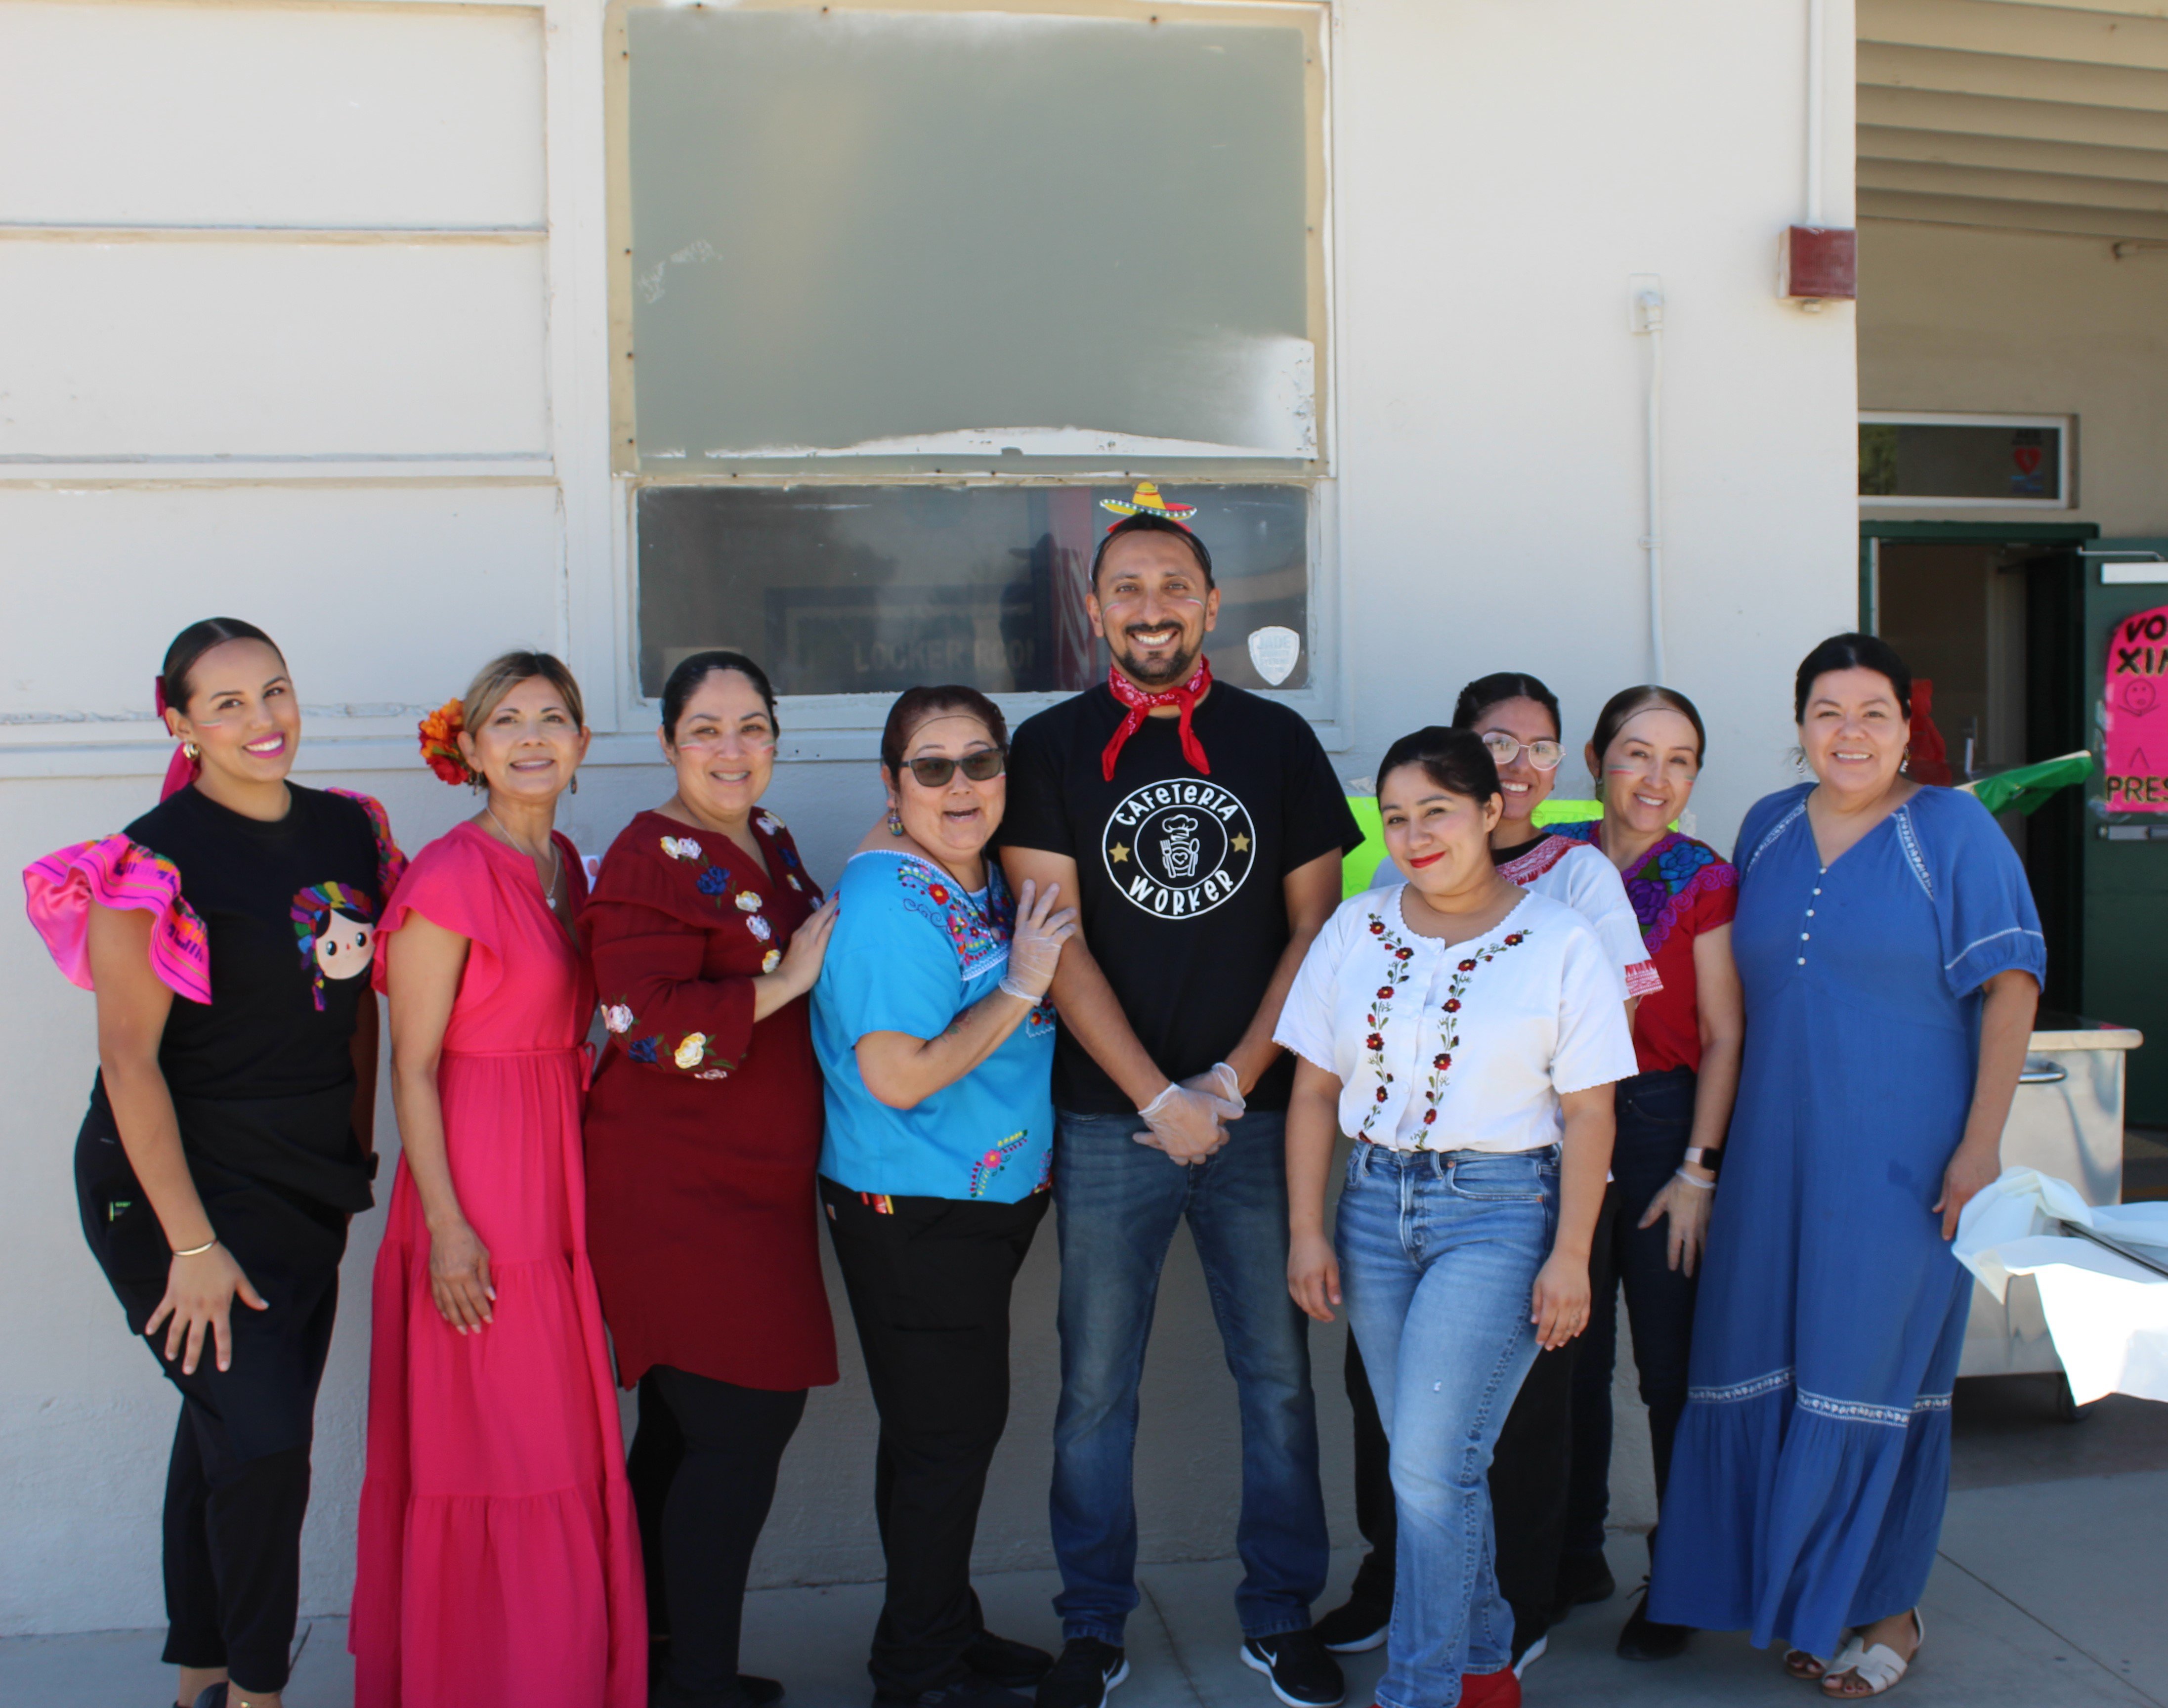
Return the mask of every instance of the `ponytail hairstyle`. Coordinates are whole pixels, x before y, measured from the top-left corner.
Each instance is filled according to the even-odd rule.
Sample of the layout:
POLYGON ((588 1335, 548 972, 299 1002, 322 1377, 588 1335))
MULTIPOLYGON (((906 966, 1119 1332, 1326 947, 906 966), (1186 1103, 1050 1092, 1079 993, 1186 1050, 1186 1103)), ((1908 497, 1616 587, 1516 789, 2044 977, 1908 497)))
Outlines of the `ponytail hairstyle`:
POLYGON ((1687 718, 1696 736, 1696 758, 1698 766, 1705 761, 1706 732, 1703 719, 1692 702, 1684 694, 1661 685, 1644 684, 1621 690, 1607 701, 1600 712, 1591 742, 1599 769, 1607 751, 1626 722, 1644 710, 1660 708, 1671 710, 1687 718))

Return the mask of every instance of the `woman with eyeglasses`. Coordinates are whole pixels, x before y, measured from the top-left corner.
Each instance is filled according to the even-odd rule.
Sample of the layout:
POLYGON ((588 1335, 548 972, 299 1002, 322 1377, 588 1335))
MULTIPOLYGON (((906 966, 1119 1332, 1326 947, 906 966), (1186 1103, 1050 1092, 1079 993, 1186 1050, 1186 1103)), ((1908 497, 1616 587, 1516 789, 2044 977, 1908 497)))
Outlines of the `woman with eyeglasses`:
POLYGON ((1006 722, 976 689, 950 686, 908 689, 890 708, 880 743, 888 812, 847 864, 837 886, 842 913, 813 997, 813 1040, 827 1084, 820 1189, 880 1420, 874 1497, 887 1565, 886 1597, 869 1663, 880 1705, 938 1701, 946 1708, 1027 1708, 1023 1695, 1052 1665, 1049 1654, 986 1633, 969 1571, 986 1469, 1007 1420, 1010 1291, 1048 1205, 1055 1014, 1046 994, 1077 917, 1053 886, 1011 899, 999 864, 986 852, 1006 808, 1006 722))
POLYGON ((742 654, 718 649, 683 659, 664 684, 659 741, 677 788, 661 807, 636 815, 605 856, 582 924, 608 1033, 585 1117, 589 1246, 622 1385, 639 1388, 640 1419, 628 1461, 646 1558, 651 1638, 656 1702, 671 1708, 744 1708, 775 1700, 782 1686, 737 1671, 741 1606, 750 1560, 772 1501, 781 1457, 804 1413, 808 1389, 837 1379, 832 1326, 821 1269, 813 1194, 821 1127, 821 1093, 804 998, 820 970, 837 913, 805 869, 789 829, 759 802, 772 778, 778 732, 772 689, 761 666, 742 654))
MULTIPOLYGON (((1480 678, 1463 689, 1455 705, 1453 727, 1475 731, 1491 756, 1498 774, 1504 811, 1490 833, 1490 856, 1500 878, 1571 907, 1588 922, 1624 980, 1629 1022, 1637 999, 1661 987, 1619 872, 1588 842, 1536 828, 1533 815, 1551 795, 1564 754, 1558 699, 1544 683, 1524 673, 1504 672, 1480 678)), ((1504 1425, 1490 1471, 1500 1589, 1515 1616, 1512 1657, 1517 1672, 1537 1650, 1549 1626, 1572 1604, 1610 1595, 1611 1580, 1562 1582, 1571 1423, 1571 1344, 1540 1352, 1504 1425)), ((1345 1379, 1355 1415, 1355 1473, 1358 1527, 1370 1546, 1346 1603, 1319 1625, 1326 1647, 1343 1652, 1382 1644, 1392 1604, 1395 1524, 1386 1437, 1357 1344, 1349 1339, 1345 1379)))

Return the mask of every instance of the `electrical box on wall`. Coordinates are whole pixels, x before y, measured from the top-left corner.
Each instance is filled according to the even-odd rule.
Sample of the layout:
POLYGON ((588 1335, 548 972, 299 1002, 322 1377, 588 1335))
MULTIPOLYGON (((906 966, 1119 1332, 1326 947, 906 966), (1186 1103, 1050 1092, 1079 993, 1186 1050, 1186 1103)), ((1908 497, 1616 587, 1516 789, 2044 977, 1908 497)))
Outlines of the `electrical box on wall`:
POLYGON ((1826 301, 1852 301, 1857 297, 1857 232, 1852 229, 1794 225, 1786 229, 1780 241, 1778 295, 1812 308, 1826 301))

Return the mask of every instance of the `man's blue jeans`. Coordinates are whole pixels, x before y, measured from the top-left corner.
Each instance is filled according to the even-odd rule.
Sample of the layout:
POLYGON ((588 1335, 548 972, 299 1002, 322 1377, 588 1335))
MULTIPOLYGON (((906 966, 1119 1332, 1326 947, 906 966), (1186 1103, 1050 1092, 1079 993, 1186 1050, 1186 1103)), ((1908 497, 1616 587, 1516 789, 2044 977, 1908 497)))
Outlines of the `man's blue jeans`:
POLYGON ((1358 1143, 1338 1208, 1336 1237, 1343 1297, 1388 1435, 1399 1535, 1387 1671, 1375 1690, 1378 1708, 1453 1708, 1463 1674, 1494 1673, 1508 1665, 1515 1621, 1496 1585, 1493 1524, 1486 1474, 1504 1420, 1538 1351, 1530 1320, 1532 1286, 1556 1235, 1560 1152, 1411 1153, 1358 1143))
POLYGON ((1240 1402, 1242 1498, 1235 1543, 1246 1572, 1235 1598, 1243 1635, 1259 1638, 1307 1628, 1330 1566, 1305 1317, 1287 1292, 1288 1216, 1283 1113, 1254 1112, 1230 1125, 1229 1143, 1204 1162, 1188 1168, 1134 1141, 1140 1117, 1060 1114, 1053 1183, 1062 1268, 1059 1311, 1062 1386, 1055 1425, 1050 1529, 1065 1588, 1055 1604, 1067 1639, 1090 1637, 1119 1646, 1126 1618, 1140 1600, 1134 1580, 1138 1534, 1132 1476, 1141 1374, 1161 1273, 1179 1221, 1189 1221, 1240 1402))

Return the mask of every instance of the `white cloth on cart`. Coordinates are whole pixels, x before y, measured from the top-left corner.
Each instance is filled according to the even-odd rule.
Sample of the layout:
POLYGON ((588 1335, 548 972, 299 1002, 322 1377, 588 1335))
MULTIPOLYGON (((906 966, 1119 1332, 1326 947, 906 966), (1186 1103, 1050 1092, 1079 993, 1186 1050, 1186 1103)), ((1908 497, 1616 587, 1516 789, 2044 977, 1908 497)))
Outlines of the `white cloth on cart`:
POLYGON ((2168 1402, 2168 1277, 2102 1246, 2059 1231, 2059 1224, 2071 1223, 2152 1255, 2168 1268, 2168 1202, 2100 1207, 2089 1205, 2069 1183, 2030 1168, 2011 1168, 1969 1203, 1962 1215, 1953 1253, 2001 1302, 2012 1275, 2031 1274, 2038 1285, 2043 1311, 2076 1403, 2087 1403, 2112 1391, 2168 1402))

